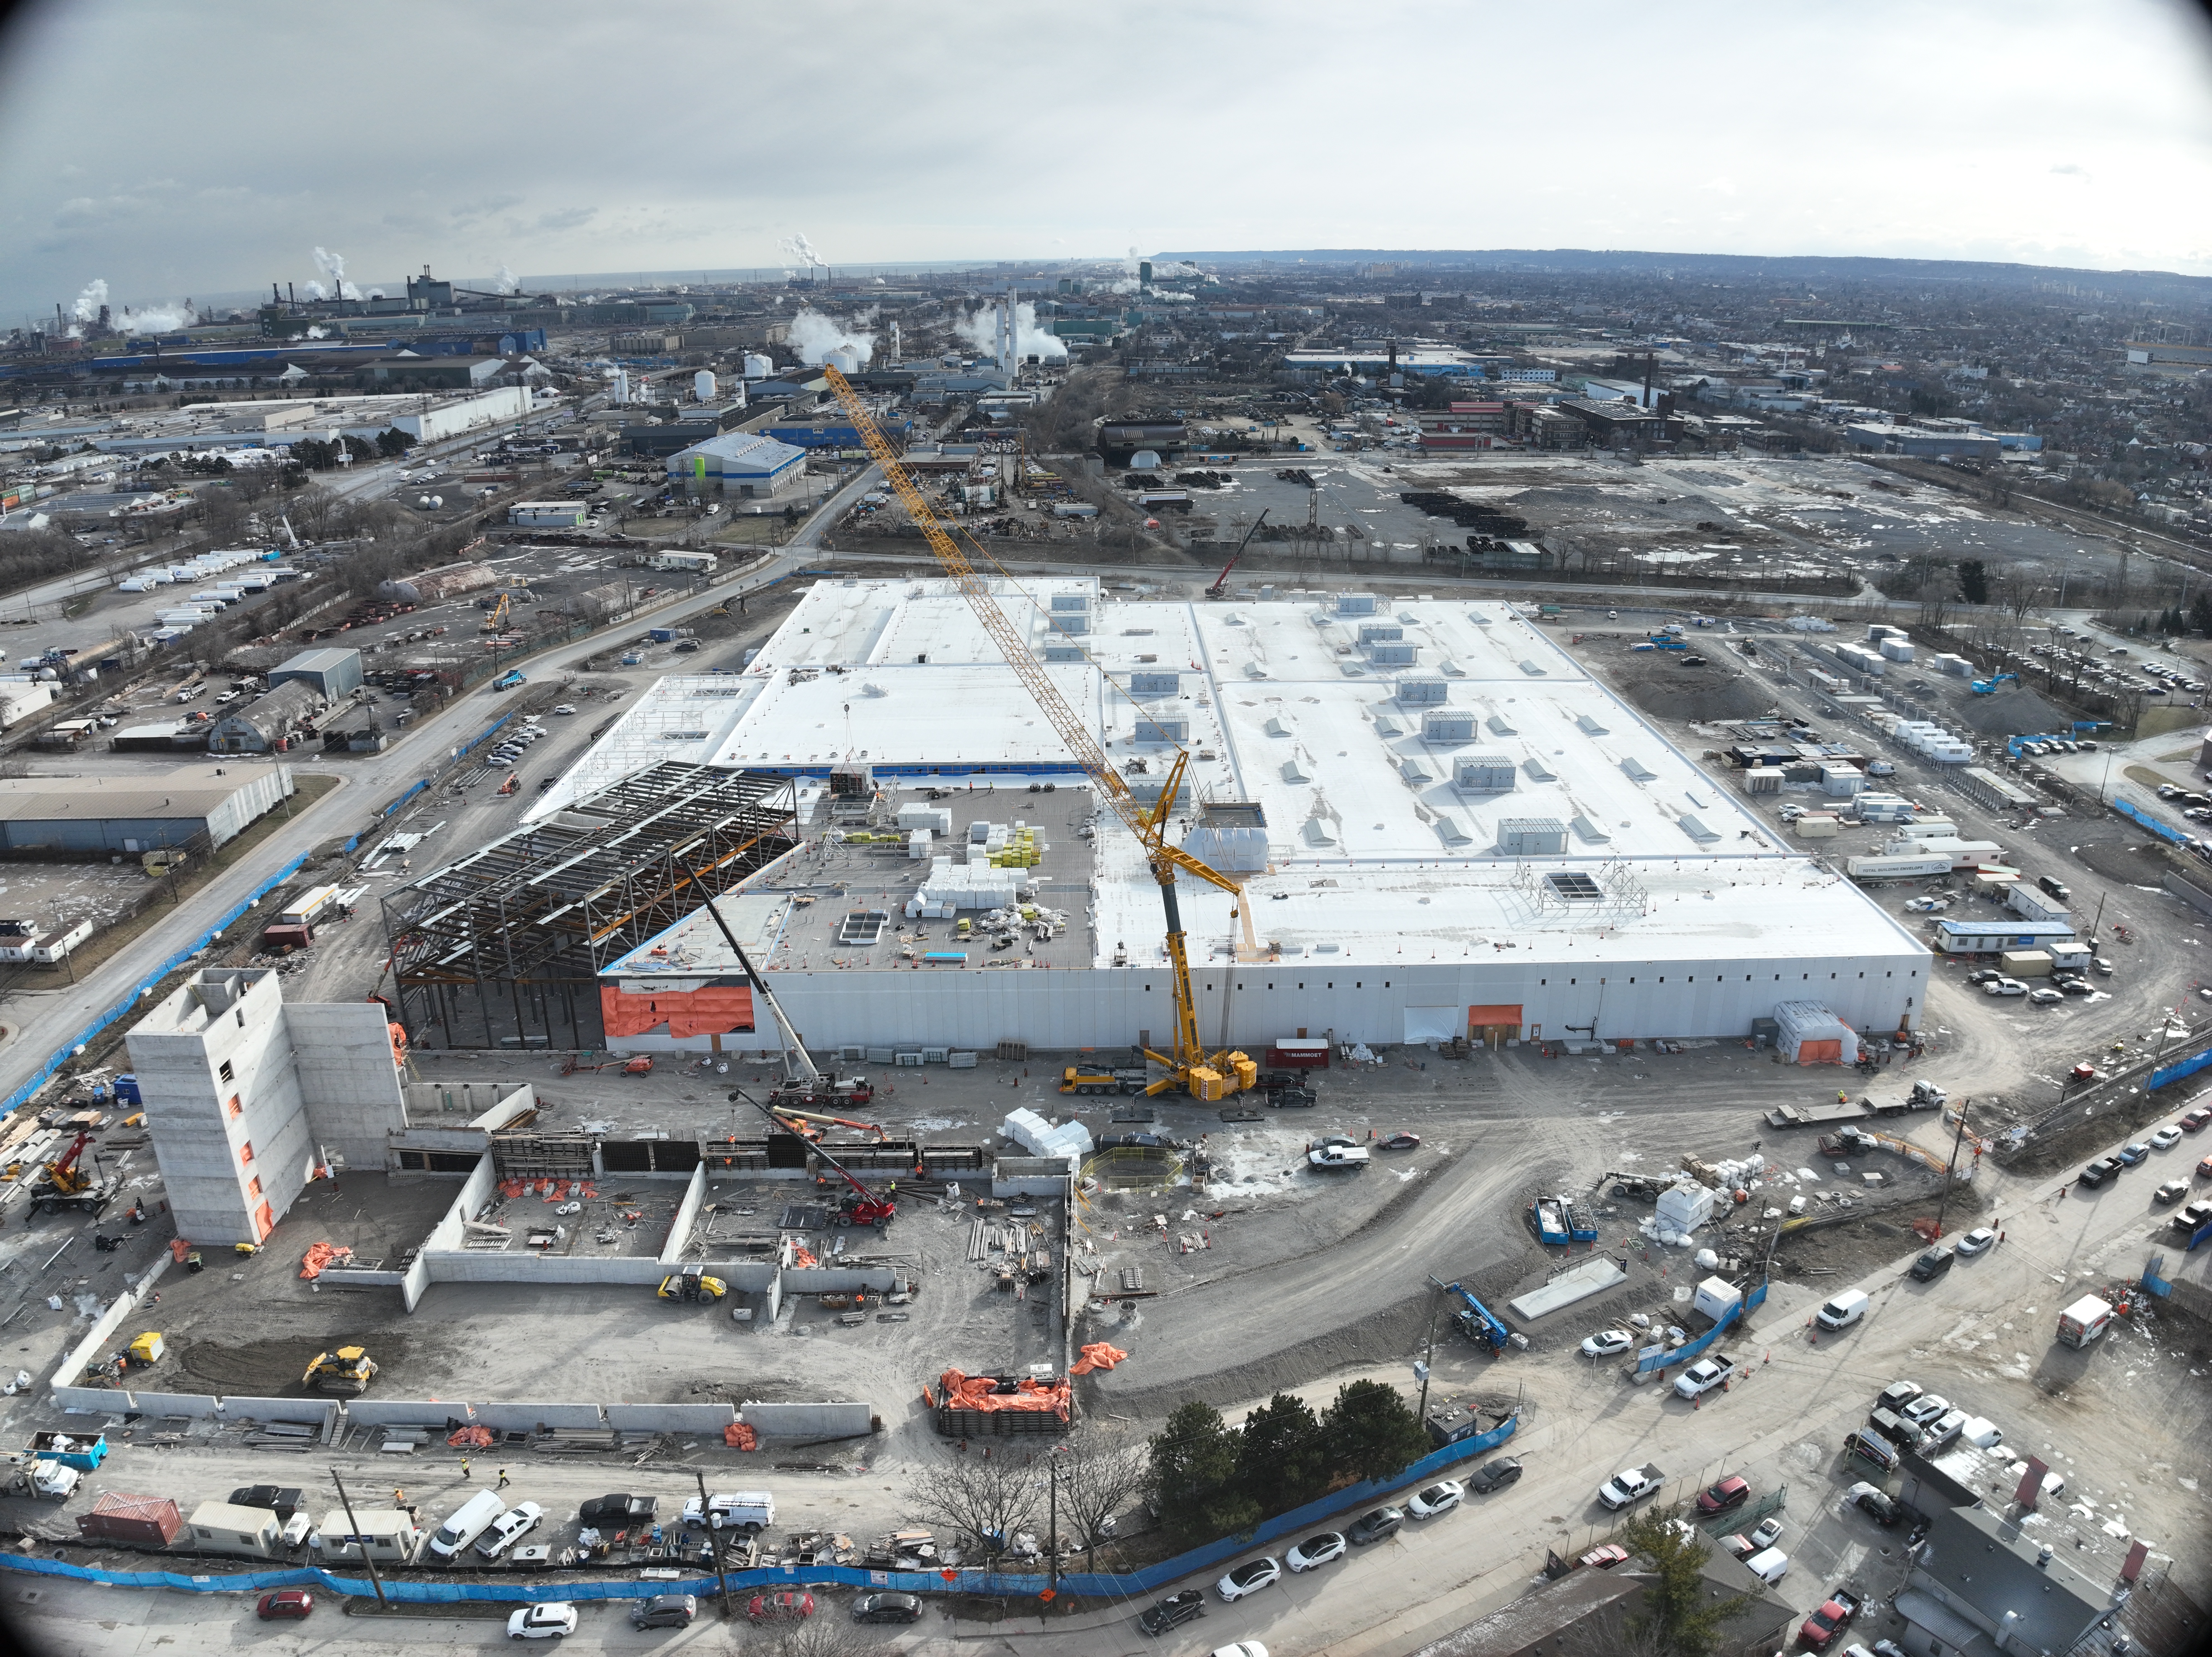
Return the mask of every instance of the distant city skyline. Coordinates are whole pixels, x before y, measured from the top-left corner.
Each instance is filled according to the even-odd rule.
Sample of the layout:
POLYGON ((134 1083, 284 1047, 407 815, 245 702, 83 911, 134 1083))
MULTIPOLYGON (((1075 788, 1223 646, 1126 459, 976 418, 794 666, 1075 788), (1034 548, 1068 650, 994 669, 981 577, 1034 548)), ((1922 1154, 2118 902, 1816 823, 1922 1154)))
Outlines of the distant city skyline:
POLYGON ((252 293, 270 281, 391 286, 425 264, 457 280, 667 272, 1097 259, 1191 248, 1646 248, 1704 253, 1901 257, 2212 274, 2212 42, 2198 10, 2174 0, 1758 9, 1707 0, 1660 9, 1601 1, 1571 12, 1402 4, 1185 7, 1132 0, 1113 14, 1023 15, 949 0, 919 29, 881 3, 734 9, 682 0, 636 13, 495 0, 455 9, 402 0, 379 15, 398 25, 333 39, 329 15, 255 0, 222 8, 204 29, 147 0, 78 0, 19 8, 0 40, 0 317, 47 316, 102 282, 109 303, 146 308, 252 293))

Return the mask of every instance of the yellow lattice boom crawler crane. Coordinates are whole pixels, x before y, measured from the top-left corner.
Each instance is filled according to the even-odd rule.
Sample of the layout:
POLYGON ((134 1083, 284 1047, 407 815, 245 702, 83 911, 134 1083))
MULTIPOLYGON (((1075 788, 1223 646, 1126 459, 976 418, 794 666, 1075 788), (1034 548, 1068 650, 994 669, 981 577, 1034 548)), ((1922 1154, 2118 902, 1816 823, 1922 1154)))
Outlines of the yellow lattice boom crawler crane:
POLYGON ((934 513, 854 386, 832 366, 822 371, 896 495, 1014 674, 1088 775, 1100 799, 1139 838, 1164 904, 1176 1023, 1171 1051, 1146 1053, 1170 1073, 1146 1089, 1152 1096, 1178 1086, 1200 1100, 1218 1100, 1256 1085, 1258 1066, 1243 1052, 1208 1053, 1200 1037, 1176 889, 1177 875, 1183 873, 1243 900, 1237 883, 1166 841, 1168 823, 1190 756, 1179 750, 1157 802, 1148 810, 1117 772, 1088 726, 1062 695, 989 591, 988 584, 934 513))

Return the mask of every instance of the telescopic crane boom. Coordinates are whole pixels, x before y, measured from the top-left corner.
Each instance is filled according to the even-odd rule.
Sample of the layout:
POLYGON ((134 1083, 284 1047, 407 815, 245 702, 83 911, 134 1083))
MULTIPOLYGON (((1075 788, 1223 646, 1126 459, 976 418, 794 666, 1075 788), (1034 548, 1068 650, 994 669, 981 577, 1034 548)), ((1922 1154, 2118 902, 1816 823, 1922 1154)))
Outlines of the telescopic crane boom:
POLYGON ((1241 557, 1252 536, 1264 521, 1269 509, 1263 509, 1244 536, 1206 592, 1209 599, 1218 599, 1224 596, 1228 578, 1241 557))
POLYGON ((1190 757, 1188 750, 1178 751, 1158 800, 1149 810, 1137 799, 1076 710, 1070 706, 989 590, 988 582, 945 530, 855 389, 837 367, 826 367, 823 374, 896 495, 1018 679, 1088 775, 1100 799, 1137 837, 1162 895, 1175 1016, 1174 1040, 1168 1053, 1146 1052, 1170 1073, 1146 1089, 1152 1095, 1179 1086, 1196 1098, 1217 1100, 1257 1085, 1257 1065, 1243 1053, 1208 1053, 1200 1038, 1176 889, 1177 875, 1185 874, 1242 899, 1238 884, 1167 841, 1168 821, 1190 757))
POLYGON ((814 1063, 801 1038, 779 1005, 763 974, 757 970, 716 906, 716 900, 710 898, 704 905, 732 952, 754 994, 767 1009, 778 1034, 785 1077, 771 1094, 770 1104, 798 1107, 841 1103, 858 1105, 870 1102, 873 1089, 864 1079, 840 1080, 826 1076, 814 1063))
MULTIPOLYGON (((896 1203, 891 1198, 877 1193, 844 1167, 818 1140, 811 1143, 812 1150, 851 1187, 856 1196, 844 1211, 847 1221, 855 1225, 887 1225, 896 1215, 896 1203)), ((749 1103, 785 1132, 792 1132, 792 1125, 770 1107, 753 1099, 742 1089, 732 1089, 727 1096, 731 1102, 749 1103)))

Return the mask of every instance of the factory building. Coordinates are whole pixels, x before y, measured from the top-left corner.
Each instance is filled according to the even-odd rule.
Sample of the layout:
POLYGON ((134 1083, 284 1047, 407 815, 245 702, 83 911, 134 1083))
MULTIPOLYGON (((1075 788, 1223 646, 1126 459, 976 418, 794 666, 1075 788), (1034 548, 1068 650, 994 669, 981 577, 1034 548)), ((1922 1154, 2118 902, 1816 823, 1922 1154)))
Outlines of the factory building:
POLYGON ((254 701, 220 715, 209 731, 206 744, 212 754, 283 752, 301 725, 325 706, 325 700, 311 684, 296 680, 274 688, 254 701))
POLYGON ((350 695, 364 683, 362 659, 359 650, 324 647, 301 652, 270 671, 266 679, 270 689, 296 680, 313 689, 325 701, 334 703, 350 695))
POLYGON ((30 777, 0 780, 0 849, 21 853, 141 854, 149 851, 198 847, 210 851, 224 845, 296 791, 291 768, 282 766, 191 766, 154 777, 30 777))
POLYGON ((715 494, 755 498, 773 498, 797 483, 804 474, 806 451, 757 434, 732 432, 690 446, 668 457, 665 471, 671 486, 682 485, 696 494, 715 494))
MULTIPOLYGON (((1917 1025, 1929 972, 1928 948, 1862 893, 1787 842, 1510 605, 1334 598, 1232 605, 1107 602, 1091 580, 994 583, 998 604, 1141 799, 1182 751, 1190 756, 1172 822, 1183 846, 1244 881, 1243 899, 1187 882, 1179 891, 1203 1028, 1248 1049, 1300 1030, 1379 1044, 1451 1039, 1586 1046, 1660 1037, 1745 1039, 1784 1003, 1813 1002, 1867 1034, 1917 1025)), ((791 779, 803 848, 760 870, 721 906, 810 1042, 988 1048, 1004 1038, 1058 1051, 1165 1038, 1170 1017, 1160 898, 1132 835, 1091 798, 1089 782, 955 590, 941 580, 818 582, 743 674, 661 680, 529 812, 550 825, 658 762, 791 779)), ((694 912, 599 968, 607 1045, 648 1049, 747 1046, 738 966, 710 918, 694 912)))

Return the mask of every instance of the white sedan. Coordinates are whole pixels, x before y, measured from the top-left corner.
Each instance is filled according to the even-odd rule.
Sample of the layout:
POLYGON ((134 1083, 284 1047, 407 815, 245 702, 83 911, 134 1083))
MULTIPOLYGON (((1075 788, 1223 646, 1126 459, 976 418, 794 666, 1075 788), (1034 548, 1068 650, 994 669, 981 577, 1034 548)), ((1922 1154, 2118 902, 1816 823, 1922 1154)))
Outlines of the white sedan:
POLYGON ((1961 1257, 1970 1257, 1986 1251, 1996 1240, 1996 1234, 1993 1229, 1985 1227, 1974 1229, 1958 1241, 1955 1252, 1961 1257))
POLYGON ((1276 1583, 1282 1573, 1280 1563, 1273 1557, 1263 1557, 1235 1568, 1218 1580, 1216 1591, 1224 1602, 1231 1602, 1276 1583))
POLYGON ((1629 1350, 1634 1344, 1633 1337, 1625 1330, 1613 1328, 1602 1331, 1586 1338, 1581 1344, 1581 1350, 1584 1356, 1594 1358, 1610 1357, 1629 1350))
POLYGON ((1456 1481, 1445 1480, 1417 1491, 1407 1502, 1407 1508, 1417 1518, 1428 1518, 1445 1513, 1459 1506, 1464 1496, 1464 1487, 1456 1481))
POLYGON ((1348 1545, 1343 1533, 1332 1531, 1322 1533, 1308 1538, 1287 1551, 1285 1559, 1292 1573, 1302 1572, 1334 1561, 1346 1556, 1348 1545))
POLYGON ((506 1624, 508 1638, 562 1638, 575 1631, 579 1616, 573 1603, 550 1600, 532 1605, 514 1611, 506 1624))

